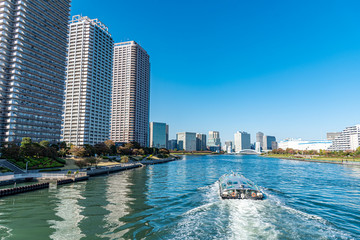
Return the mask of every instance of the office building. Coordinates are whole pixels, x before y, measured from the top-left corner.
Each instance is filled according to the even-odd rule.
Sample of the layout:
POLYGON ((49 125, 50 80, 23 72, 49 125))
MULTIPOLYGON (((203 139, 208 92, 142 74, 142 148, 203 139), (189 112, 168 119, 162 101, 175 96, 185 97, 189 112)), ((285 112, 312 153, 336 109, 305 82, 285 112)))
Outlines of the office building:
POLYGON ((196 151, 196 133, 184 132, 180 133, 177 133, 177 148, 178 150, 191 151, 196 151))
POLYGON ((70 0, 49 1, 45 0, 27 1, 1 0, 0 5, 0 36, 0 142, 21 142, 23 137, 31 137, 33 141, 47 140, 53 143, 60 141, 64 88, 65 90, 67 34, 70 9, 70 0))
POLYGON ((62 137, 63 141, 77 145, 91 144, 92 145, 109 140, 111 101, 112 68, 113 50, 113 40, 106 26, 97 19, 91 19, 85 16, 83 17, 78 15, 73 17, 70 23, 70 27, 68 53, 68 61, 63 126, 63 132, 62 137))
POLYGON ((149 56, 145 50, 138 44, 134 41, 115 43, 114 52, 113 89, 112 96, 112 106, 111 127, 110 138, 115 142, 127 142, 136 141, 142 146, 148 146, 149 114, 150 80, 150 67, 149 56))
POLYGON ((341 132, 331 132, 327 133, 327 140, 332 141, 336 139, 337 137, 341 135, 341 132))
POLYGON ((341 132, 341 134, 336 137, 335 138, 332 142, 333 143, 329 149, 329 150, 334 151, 339 151, 356 150, 360 145, 360 124, 354 126, 348 127, 341 132))
POLYGON ((263 148, 264 133, 260 132, 256 133, 256 142, 259 142, 260 146, 261 151, 263 148))
POLYGON ((228 153, 232 153, 233 151, 233 142, 231 141, 225 141, 225 145, 223 150, 228 153))
POLYGON ((275 141, 274 141, 271 143, 272 145, 271 151, 272 150, 278 149, 278 143, 275 141))
POLYGON ((168 143, 168 149, 171 150, 177 150, 177 140, 175 139, 171 139, 173 140, 169 140, 168 143))
POLYGON ((221 145, 220 135, 218 131, 209 131, 208 144, 206 145, 210 148, 211 147, 217 147, 214 149, 216 149, 220 148, 221 151, 221 145))
POLYGON ((277 143, 276 142, 276 138, 274 136, 270 136, 264 135, 263 138, 263 145, 262 149, 265 150, 272 150, 273 142, 277 143))
POLYGON ((250 134, 246 132, 243 132, 239 131, 234 134, 234 142, 235 152, 238 152, 242 150, 247 150, 251 148, 250 138, 250 134))
POLYGON ((327 150, 332 145, 332 141, 324 140, 310 140, 310 141, 299 139, 293 139, 289 138, 291 139, 286 139, 278 143, 278 148, 281 149, 285 150, 289 148, 289 149, 300 150, 313 150, 317 151, 322 150, 327 150))
POLYGON ((150 147, 161 148, 167 148, 168 138, 168 130, 169 132, 168 126, 166 123, 150 122, 149 131, 150 129, 150 147))
POLYGON ((206 138, 206 134, 197 133, 196 136, 196 150, 199 151, 203 151, 207 150, 206 144, 207 146, 206 138))

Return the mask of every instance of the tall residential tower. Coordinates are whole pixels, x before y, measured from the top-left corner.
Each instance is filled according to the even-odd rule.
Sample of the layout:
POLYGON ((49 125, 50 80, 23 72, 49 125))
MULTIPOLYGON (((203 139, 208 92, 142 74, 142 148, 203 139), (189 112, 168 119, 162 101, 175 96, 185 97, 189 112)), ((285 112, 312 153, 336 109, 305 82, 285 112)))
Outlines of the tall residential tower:
POLYGON ((70 0, 59 0, 55 1, 41 0, 34 1, 24 0, 0 0, 0 7, 0 123, 0 142, 20 142, 23 137, 30 137, 35 141, 47 140, 51 142, 56 142, 60 140, 63 97, 65 85, 66 53, 70 0))
POLYGON ((110 139, 114 141, 123 143, 135 141, 139 143, 142 146, 148 146, 149 118, 150 67, 149 56, 145 50, 138 44, 134 41, 115 43, 114 52, 113 79, 112 104, 111 128, 110 139))
POLYGON ((68 52, 68 62, 63 127, 63 133, 62 137, 63 141, 77 145, 92 144, 92 145, 109 139, 111 103, 113 44, 113 40, 106 26, 97 19, 92 19, 78 15, 73 17, 70 23, 70 28, 68 52))

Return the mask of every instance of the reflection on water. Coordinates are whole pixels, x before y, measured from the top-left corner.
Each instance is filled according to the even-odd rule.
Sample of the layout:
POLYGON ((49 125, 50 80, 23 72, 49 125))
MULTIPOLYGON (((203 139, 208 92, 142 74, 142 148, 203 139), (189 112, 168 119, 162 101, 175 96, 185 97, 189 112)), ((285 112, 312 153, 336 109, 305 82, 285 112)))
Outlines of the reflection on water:
POLYGON ((120 220, 120 219, 129 214, 128 207, 125 205, 132 200, 134 200, 129 197, 130 193, 130 186, 133 185, 130 179, 129 179, 131 172, 127 171, 114 175, 109 175, 106 182, 106 198, 109 203, 103 207, 110 212, 104 216, 105 228, 108 230, 101 237, 113 239, 118 239, 127 233, 128 229, 117 231, 118 226, 122 226, 126 223, 120 220))
POLYGON ((0 199, 0 239, 161 239, 317 239, 360 239, 360 204, 360 167, 261 158, 256 156, 223 156, 186 156, 184 160, 151 166, 93 178, 89 181, 60 186, 56 189, 38 191, 0 199), (263 189, 268 198, 263 201, 239 200, 224 201, 219 198, 218 177, 233 170, 240 171, 263 189))
POLYGON ((66 240, 69 239, 79 239, 86 236, 81 232, 81 230, 79 227, 79 223, 85 217, 81 213, 84 207, 78 205, 78 199, 83 199, 85 198, 81 195, 85 188, 86 182, 82 182, 77 184, 72 184, 65 187, 59 187, 59 189, 52 189, 49 191, 53 192, 54 199, 53 201, 57 204, 54 210, 56 215, 62 219, 58 220, 49 220, 50 227, 56 230, 49 238, 59 240, 62 239, 66 240))

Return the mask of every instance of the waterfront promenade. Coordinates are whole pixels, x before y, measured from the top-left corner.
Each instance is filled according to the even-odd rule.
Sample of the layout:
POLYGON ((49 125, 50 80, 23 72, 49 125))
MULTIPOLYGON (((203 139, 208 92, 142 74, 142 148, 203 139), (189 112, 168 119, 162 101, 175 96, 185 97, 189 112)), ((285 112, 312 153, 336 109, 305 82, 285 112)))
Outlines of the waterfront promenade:
POLYGON ((14 174, 6 174, 0 175, 0 186, 4 186, 14 184, 14 186, 7 189, 0 190, 0 197, 12 195, 29 191, 32 191, 49 187, 49 181, 56 182, 59 186, 59 184, 65 184, 74 182, 87 180, 91 177, 123 171, 150 165, 165 163, 177 160, 174 156, 171 158, 155 160, 143 160, 138 162, 126 163, 122 163, 115 165, 110 166, 94 167, 83 169, 77 169, 67 170, 50 173, 34 172, 14 174), (28 182, 29 184, 20 188, 16 187, 16 183, 23 183, 28 182), (33 182, 38 182, 40 181, 46 184, 30 184, 33 182))

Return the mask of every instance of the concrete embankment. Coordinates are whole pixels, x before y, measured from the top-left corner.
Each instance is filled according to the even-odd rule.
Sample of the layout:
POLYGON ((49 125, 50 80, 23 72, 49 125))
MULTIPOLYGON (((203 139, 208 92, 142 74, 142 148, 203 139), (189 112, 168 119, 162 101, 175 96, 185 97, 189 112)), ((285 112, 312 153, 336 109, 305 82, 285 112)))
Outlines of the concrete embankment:
POLYGON ((170 162, 176 160, 176 158, 168 158, 170 159, 148 160, 144 160, 138 163, 122 164, 117 166, 96 168, 84 171, 79 173, 80 174, 67 175, 63 172, 53 173, 47 173, 15 174, 12 178, 4 176, 2 181, 0 181, 0 185, 11 184, 23 182, 28 181, 46 181, 46 182, 17 187, 2 189, 0 189, 0 197, 8 196, 37 190, 42 189, 49 188, 50 183, 56 183, 56 185, 61 185, 73 183, 75 182, 88 180, 90 177, 118 172, 141 167, 145 165, 149 165, 165 163, 170 162))

